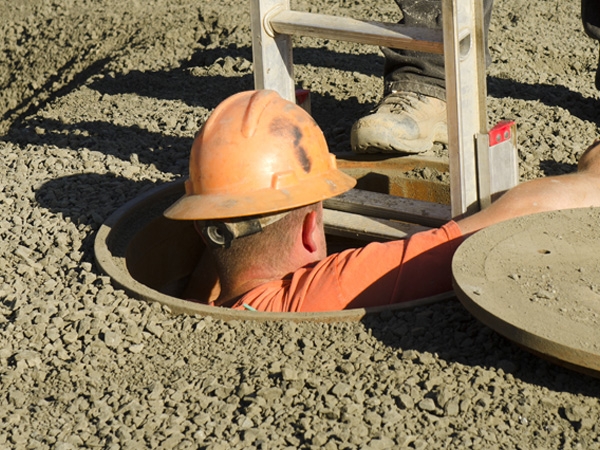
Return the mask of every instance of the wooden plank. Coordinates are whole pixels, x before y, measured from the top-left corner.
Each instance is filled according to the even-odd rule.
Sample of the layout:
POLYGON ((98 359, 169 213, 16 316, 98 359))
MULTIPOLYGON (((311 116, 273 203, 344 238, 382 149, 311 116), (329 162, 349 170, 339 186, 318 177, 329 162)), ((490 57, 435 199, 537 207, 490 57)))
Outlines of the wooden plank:
POLYGON ((429 229, 430 228, 418 225, 378 218, 368 217, 363 215, 330 209, 325 208, 324 211, 324 224, 326 233, 339 236, 353 238, 368 241, 383 241, 399 239, 403 239, 412 234, 429 229))
POLYGON ((422 225, 428 227, 438 227, 451 220, 451 211, 448 205, 422 201, 355 189, 353 189, 343 194, 323 201, 325 208, 350 212, 383 219, 390 219, 422 225))
POLYGON ((286 35, 297 35, 344 41, 418 51, 428 53, 443 54, 443 34, 441 30, 436 30, 419 27, 411 27, 401 24, 373 21, 367 21, 359 20, 348 17, 337 16, 288 10, 282 10, 269 17, 269 24, 275 32, 286 35))
POLYGON ((448 158, 445 156, 434 156, 418 154, 416 155, 396 155, 388 153, 357 153, 349 151, 335 152, 337 165, 338 169, 367 168, 378 170, 392 169, 398 172, 408 172, 415 169, 430 168, 442 172, 448 172, 448 158))

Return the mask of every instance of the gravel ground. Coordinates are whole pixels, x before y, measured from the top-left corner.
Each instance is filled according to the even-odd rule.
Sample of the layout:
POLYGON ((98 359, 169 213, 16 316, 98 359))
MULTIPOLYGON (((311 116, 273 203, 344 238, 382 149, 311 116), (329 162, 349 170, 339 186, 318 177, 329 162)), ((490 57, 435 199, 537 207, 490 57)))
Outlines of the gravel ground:
MULTIPOLYGON (((227 95, 253 86, 248 11, 232 0, 157 0, 122 2, 114 0, 28 0, 0 3, 1 64, 0 69, 0 393, 0 448, 31 449, 266 448, 383 449, 387 448, 564 449, 600 448, 600 385, 597 380, 544 361, 519 348, 476 321, 454 300, 412 310, 370 315, 359 323, 223 322, 210 317, 172 316, 165 308, 128 297, 95 267, 93 249, 94 232, 115 209, 153 186, 184 176, 192 136, 210 111, 227 95)), ((505 0, 496 4, 489 38, 493 63, 488 71, 490 124, 507 117, 518 121, 522 179, 572 171, 578 156, 599 133, 599 96, 593 84, 599 46, 582 33, 578 0, 505 0)), ((324 129, 333 150, 348 150, 350 124, 373 106, 381 92, 383 60, 378 48, 304 38, 296 40, 297 83, 312 91, 313 114, 324 129)), ((386 20, 399 18, 393 2, 377 11, 364 2, 320 0, 300 3, 298 8, 386 20)))

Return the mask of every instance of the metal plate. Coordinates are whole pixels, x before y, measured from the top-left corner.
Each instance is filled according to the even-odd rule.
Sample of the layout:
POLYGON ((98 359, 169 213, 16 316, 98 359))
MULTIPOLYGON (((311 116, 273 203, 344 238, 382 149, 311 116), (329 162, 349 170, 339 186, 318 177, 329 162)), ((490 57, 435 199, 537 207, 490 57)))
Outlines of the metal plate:
POLYGON ((482 230, 466 240, 456 252, 452 266, 456 294, 462 303, 476 318, 502 335, 534 353, 559 364, 595 376, 600 376, 600 207, 549 212, 513 219, 482 230))

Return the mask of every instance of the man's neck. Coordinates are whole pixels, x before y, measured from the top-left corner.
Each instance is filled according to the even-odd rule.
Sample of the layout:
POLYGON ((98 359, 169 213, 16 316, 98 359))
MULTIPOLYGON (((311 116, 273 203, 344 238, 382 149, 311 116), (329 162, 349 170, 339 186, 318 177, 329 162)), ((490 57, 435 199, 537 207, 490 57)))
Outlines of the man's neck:
POLYGON ((225 306, 229 307, 233 305, 237 299, 253 289, 269 282, 282 279, 286 274, 266 273, 261 273, 257 271, 248 270, 235 280, 221 280, 221 292, 218 298, 212 304, 216 306, 225 306))

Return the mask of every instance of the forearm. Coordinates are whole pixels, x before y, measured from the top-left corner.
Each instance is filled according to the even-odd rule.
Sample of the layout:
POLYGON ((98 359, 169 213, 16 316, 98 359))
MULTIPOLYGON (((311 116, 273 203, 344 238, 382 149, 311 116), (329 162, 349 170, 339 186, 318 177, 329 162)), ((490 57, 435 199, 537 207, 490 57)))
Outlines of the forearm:
POLYGON ((593 173, 576 173, 565 175, 536 179, 521 184, 510 190, 487 208, 457 222, 463 234, 470 234, 482 228, 516 217, 554 210, 587 207, 600 206, 600 176, 593 173))

